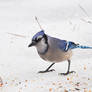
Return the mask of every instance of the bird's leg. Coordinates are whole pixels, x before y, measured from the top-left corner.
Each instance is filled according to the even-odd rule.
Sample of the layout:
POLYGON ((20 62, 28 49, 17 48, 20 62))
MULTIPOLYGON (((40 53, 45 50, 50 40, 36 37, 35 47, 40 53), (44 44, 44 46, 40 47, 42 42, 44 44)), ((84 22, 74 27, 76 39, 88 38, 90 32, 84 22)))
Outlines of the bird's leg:
POLYGON ((55 71, 56 70, 52 69, 50 71, 50 68, 56 63, 52 63, 45 71, 40 71, 37 73, 43 73, 55 71))
POLYGON ((71 73, 75 73, 75 71, 70 71, 70 64, 71 62, 72 61, 68 60, 68 69, 66 73, 60 73, 60 75, 67 75, 71 73))

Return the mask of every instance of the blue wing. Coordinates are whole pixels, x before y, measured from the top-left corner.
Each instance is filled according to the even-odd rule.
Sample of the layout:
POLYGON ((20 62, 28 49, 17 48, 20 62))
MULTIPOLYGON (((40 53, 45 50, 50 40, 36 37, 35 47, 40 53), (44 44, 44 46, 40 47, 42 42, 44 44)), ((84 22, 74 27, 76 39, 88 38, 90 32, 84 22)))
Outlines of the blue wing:
POLYGON ((67 51, 72 49, 77 48, 78 44, 73 43, 75 42, 63 40, 56 38, 52 37, 48 37, 51 39, 51 44, 56 48, 58 48, 63 51, 67 52, 67 51))
POLYGON ((58 42, 58 46, 61 50, 65 51, 66 50, 66 46, 67 44, 66 40, 61 40, 58 42))
POLYGON ((61 50, 66 51, 77 48, 78 44, 75 44, 74 42, 63 40, 62 39, 58 45, 61 50))

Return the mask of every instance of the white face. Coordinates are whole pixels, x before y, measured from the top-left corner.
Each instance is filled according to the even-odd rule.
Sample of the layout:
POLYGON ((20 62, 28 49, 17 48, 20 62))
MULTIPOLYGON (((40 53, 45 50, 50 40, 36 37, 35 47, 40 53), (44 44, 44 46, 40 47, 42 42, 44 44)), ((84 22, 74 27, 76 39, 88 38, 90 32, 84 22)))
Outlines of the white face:
POLYGON ((45 47, 43 46, 47 43, 45 43, 45 39, 43 37, 36 45, 36 47, 41 47, 39 46, 43 47, 45 47))
POLYGON ((45 39, 43 38, 42 37, 41 41, 39 41, 36 45, 37 51, 41 53, 43 53, 47 48, 47 44, 45 43, 45 39))

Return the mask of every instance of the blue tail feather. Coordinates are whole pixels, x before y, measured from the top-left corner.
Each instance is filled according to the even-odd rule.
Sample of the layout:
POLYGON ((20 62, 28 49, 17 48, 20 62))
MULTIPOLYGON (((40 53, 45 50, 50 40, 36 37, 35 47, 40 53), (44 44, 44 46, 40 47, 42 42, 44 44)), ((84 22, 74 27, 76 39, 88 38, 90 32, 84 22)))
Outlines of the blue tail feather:
POLYGON ((87 46, 77 45, 76 48, 87 49, 92 49, 92 47, 87 46))
POLYGON ((68 41, 65 49, 65 51, 68 51, 70 49, 74 49, 78 48, 83 49, 92 49, 92 47, 88 46, 84 46, 82 45, 76 44, 73 42, 69 41, 69 43, 68 41))

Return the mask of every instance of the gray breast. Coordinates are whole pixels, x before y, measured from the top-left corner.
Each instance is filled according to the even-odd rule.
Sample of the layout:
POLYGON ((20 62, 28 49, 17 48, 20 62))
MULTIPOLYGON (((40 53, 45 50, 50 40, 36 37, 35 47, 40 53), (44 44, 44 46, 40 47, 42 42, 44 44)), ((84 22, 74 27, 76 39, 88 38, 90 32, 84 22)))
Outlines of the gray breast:
POLYGON ((47 61, 55 62, 56 63, 56 62, 61 62, 70 59, 72 55, 72 51, 70 50, 66 52, 64 51, 64 46, 63 47, 64 43, 62 41, 64 41, 64 40, 60 40, 56 38, 50 37, 50 36, 48 36, 48 44, 49 44, 49 48, 48 48, 48 51, 45 54, 39 54, 41 58, 47 61), (61 44, 59 45, 59 44, 61 44), (60 46, 60 47, 59 47, 60 46))

